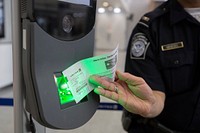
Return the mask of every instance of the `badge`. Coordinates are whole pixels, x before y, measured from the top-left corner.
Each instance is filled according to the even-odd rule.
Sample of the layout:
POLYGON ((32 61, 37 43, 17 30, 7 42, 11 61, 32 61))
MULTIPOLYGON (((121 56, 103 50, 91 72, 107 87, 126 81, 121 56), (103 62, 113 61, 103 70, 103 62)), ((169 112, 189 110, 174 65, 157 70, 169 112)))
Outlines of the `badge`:
POLYGON ((131 53, 131 59, 145 59, 146 52, 149 45, 148 39, 147 39, 143 33, 137 33, 139 34, 135 34, 132 40, 131 53))
POLYGON ((183 42, 175 42, 177 43, 172 43, 164 45, 161 46, 161 50, 164 51, 172 50, 177 49, 183 48, 184 46, 183 42))

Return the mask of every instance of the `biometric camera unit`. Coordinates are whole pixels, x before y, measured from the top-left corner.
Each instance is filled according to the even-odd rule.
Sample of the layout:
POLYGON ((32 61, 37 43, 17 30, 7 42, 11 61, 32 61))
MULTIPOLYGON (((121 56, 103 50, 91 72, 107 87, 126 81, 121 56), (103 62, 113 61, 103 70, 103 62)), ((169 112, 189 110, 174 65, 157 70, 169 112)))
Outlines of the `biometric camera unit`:
POLYGON ((72 129, 81 126, 89 120, 94 115, 99 103, 99 96, 91 92, 82 100, 78 103, 74 102, 73 96, 70 91, 66 86, 66 79, 62 73, 62 71, 76 62, 85 58, 91 57, 93 55, 94 43, 94 28, 96 9, 96 0, 21 0, 21 10, 23 41, 23 70, 26 94, 26 108, 29 113, 32 114, 33 118, 41 124, 49 128, 62 129, 72 129))

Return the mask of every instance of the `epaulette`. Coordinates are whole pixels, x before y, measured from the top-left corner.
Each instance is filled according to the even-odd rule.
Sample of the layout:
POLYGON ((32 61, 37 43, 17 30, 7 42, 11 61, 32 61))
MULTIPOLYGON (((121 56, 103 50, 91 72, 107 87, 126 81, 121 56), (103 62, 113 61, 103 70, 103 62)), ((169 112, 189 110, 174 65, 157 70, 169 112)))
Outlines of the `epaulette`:
POLYGON ((148 13, 147 13, 141 17, 140 22, 139 20, 139 24, 141 24, 146 27, 149 27, 150 24, 153 20, 162 15, 168 11, 168 6, 167 8, 166 3, 165 3, 161 5, 152 11, 148 13))

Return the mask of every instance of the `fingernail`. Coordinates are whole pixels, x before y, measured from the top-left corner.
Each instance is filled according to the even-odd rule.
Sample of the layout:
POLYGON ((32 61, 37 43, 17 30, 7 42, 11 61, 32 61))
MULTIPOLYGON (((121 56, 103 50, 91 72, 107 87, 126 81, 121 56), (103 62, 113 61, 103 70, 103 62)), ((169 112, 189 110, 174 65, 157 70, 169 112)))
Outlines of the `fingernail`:
POLYGON ((100 88, 98 87, 99 88, 95 88, 94 91, 96 94, 100 95, 100 88))
POLYGON ((91 83, 95 83, 95 78, 94 80, 95 77, 94 76, 90 76, 89 79, 90 84, 91 83))
POLYGON ((89 78, 89 82, 95 85, 98 85, 98 82, 96 80, 96 76, 90 76, 89 78))

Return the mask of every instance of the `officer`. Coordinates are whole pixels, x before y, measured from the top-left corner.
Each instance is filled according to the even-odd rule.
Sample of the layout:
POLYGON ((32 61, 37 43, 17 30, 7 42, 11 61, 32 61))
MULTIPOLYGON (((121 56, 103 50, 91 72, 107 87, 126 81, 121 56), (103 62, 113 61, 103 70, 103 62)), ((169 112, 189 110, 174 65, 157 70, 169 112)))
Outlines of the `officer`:
POLYGON ((115 101, 122 105, 127 111, 124 111, 122 119, 122 123, 125 129, 130 133, 178 133, 200 133, 200 53, 200 0, 168 0, 153 11, 144 15, 134 29, 130 39, 127 52, 125 69, 126 73, 116 71, 116 78, 115 82, 109 82, 102 78, 97 76, 90 77, 90 82, 99 86, 94 91, 99 94, 115 101))

